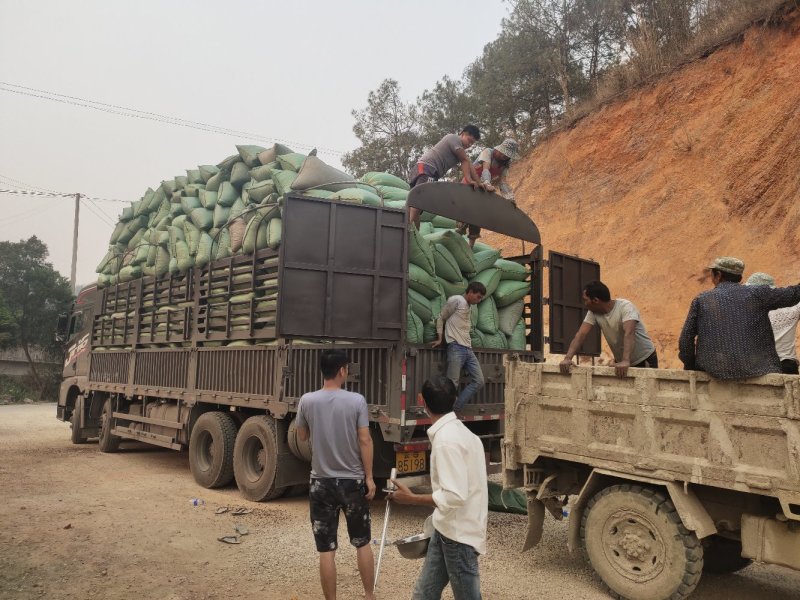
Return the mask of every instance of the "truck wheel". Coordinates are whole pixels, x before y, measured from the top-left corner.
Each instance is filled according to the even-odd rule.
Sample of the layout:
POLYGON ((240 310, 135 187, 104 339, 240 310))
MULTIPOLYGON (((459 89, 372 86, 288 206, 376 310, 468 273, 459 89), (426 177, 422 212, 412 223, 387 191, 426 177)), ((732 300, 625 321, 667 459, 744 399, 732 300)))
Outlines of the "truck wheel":
POLYGON ((752 560, 741 556, 742 546, 740 541, 727 538, 717 535, 712 535, 702 540, 704 552, 704 561, 703 570, 706 572, 723 574, 736 572, 752 564, 752 560))
POLYGON ((637 485, 618 485, 604 489, 591 499, 582 518, 581 535, 591 565, 614 597, 630 600, 679 600, 688 597, 699 582, 703 565, 703 548, 695 534, 684 527, 672 502, 660 491, 637 485))
POLYGON ((111 398, 107 398, 104 403, 101 414, 101 421, 99 441, 99 449, 101 452, 108 453, 116 452, 118 450, 121 438, 111 433, 111 426, 113 407, 111 398))
POLYGON ((278 498, 284 493, 286 488, 276 488, 276 479, 278 466, 276 425, 273 418, 265 415, 249 417, 241 427, 236 437, 234 448, 234 474, 237 485, 242 495, 247 499, 253 501, 260 501, 278 498))
POLYGON ((206 488, 216 488, 228 484, 233 478, 233 454, 236 435, 236 424, 231 416, 223 412, 215 411, 202 414, 197 420, 192 430, 189 445, 189 458, 190 468, 196 482, 206 488))
POLYGON ((84 411, 84 395, 79 395, 76 399, 71 419, 71 440, 73 444, 83 444, 87 442, 88 438, 83 436, 83 432, 80 426, 81 419, 80 418, 84 411))

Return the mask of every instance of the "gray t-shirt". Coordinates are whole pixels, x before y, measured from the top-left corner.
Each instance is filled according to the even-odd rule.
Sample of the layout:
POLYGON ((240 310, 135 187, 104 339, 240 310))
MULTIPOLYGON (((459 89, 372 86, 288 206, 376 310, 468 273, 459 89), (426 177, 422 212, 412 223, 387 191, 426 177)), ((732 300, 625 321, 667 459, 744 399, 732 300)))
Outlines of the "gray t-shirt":
POLYGON ((597 314, 589 311, 583 321, 592 325, 599 325, 616 361, 621 361, 623 357, 624 345, 624 335, 623 322, 632 320, 636 321, 634 341, 634 345, 630 359, 631 365, 636 365, 647 359, 655 350, 654 346, 647 333, 638 311, 633 303, 625 299, 617 298, 613 308, 608 314, 597 314))
POLYGON ((363 479, 365 475, 358 440, 358 428, 369 426, 368 410, 365 398, 361 395, 344 390, 321 390, 302 395, 299 403, 296 420, 299 427, 308 427, 311 433, 312 455, 312 476, 319 478, 363 479))
POLYGON ((448 134, 442 138, 439 142, 423 154, 419 161, 431 166, 435 169, 437 178, 442 177, 453 167, 461 163, 455 151, 464 148, 459 136, 455 134, 448 134))

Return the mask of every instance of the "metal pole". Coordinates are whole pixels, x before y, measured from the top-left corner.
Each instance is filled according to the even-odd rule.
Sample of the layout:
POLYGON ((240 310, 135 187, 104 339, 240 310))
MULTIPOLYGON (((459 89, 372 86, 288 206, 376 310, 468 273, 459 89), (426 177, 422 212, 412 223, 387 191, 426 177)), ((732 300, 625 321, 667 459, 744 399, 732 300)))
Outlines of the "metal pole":
POLYGON ((71 274, 70 282, 73 293, 75 293, 76 287, 76 274, 77 262, 78 242, 79 220, 79 213, 81 193, 75 193, 74 225, 72 253, 71 274))

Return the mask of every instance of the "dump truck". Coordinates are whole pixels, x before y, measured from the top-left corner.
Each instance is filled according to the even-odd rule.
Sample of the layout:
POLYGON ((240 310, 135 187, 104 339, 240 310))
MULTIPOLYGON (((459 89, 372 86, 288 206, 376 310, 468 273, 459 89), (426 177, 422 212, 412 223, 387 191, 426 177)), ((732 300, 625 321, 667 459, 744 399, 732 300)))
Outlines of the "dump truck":
MULTIPOLYGON (((296 435, 294 418, 301 395, 321 387, 320 352, 333 347, 346 349, 352 362, 346 388, 366 397, 375 452, 374 477, 386 478, 393 467, 402 475, 428 472, 429 444, 425 431, 431 423, 417 394, 427 376, 445 372, 445 352, 428 346, 409 344, 406 338, 406 281, 408 270, 408 218, 405 210, 355 204, 287 194, 282 205, 283 236, 280 248, 224 258, 181 274, 142 278, 102 288, 90 287, 79 293, 70 316, 60 324, 67 344, 57 417, 72 424, 72 441, 79 444, 96 437, 102 452, 114 452, 121 442, 131 440, 187 452, 194 480, 208 489, 235 482, 245 499, 260 501, 278 497, 292 486, 309 482, 311 448, 296 435)), ((528 266, 531 276, 524 317, 528 325, 526 350, 475 349, 487 383, 464 410, 463 420, 484 442, 487 452, 499 466, 504 420, 504 359, 508 354, 525 363, 544 360, 542 276, 545 262, 537 227, 519 208, 504 199, 453 182, 419 185, 409 196, 409 204, 430 212, 476 224, 521 240, 523 253, 510 259, 528 266)), ((596 263, 553 253, 550 260, 562 266, 552 272, 561 275, 565 261, 584 272, 600 271, 596 263)), ((557 317, 550 324, 563 327, 557 317)))
POLYGON ((506 427, 503 454, 504 487, 525 489, 528 501, 529 526, 522 550, 533 548, 540 540, 546 512, 561 520, 568 502, 568 550, 584 548, 590 564, 614 597, 636 600, 678 599, 690 596, 704 571, 730 574, 756 561, 800 569, 800 376, 773 374, 742 381, 719 381, 701 372, 664 369, 630 369, 626 377, 616 377, 613 367, 581 366, 564 375, 556 364, 531 364, 510 360, 506 367, 506 427))

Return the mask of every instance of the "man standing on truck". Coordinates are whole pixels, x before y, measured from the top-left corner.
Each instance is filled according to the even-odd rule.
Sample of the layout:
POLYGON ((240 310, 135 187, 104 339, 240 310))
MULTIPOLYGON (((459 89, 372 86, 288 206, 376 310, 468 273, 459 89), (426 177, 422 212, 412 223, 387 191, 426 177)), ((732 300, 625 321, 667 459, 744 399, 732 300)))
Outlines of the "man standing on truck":
MULTIPOLYGON (((770 311, 769 315, 777 352, 781 363, 781 372, 785 374, 799 374, 796 346, 796 335, 798 320, 800 320, 800 303, 793 306, 770 311)), ((766 285, 775 288, 775 281, 773 277, 765 273, 758 272, 752 274, 747 280, 746 285, 751 286, 766 285)))
MULTIPOLYGON (((409 183, 411 187, 432 181, 437 181, 442 177, 453 167, 460 164, 465 183, 491 191, 495 188, 481 182, 466 152, 481 137, 478 127, 474 125, 466 125, 459 135, 451 134, 446 135, 436 144, 422 155, 409 174, 409 183)), ((421 210, 410 206, 409 211, 409 219, 418 229, 420 222, 421 210)))
POLYGON ((626 377, 628 368, 658 368, 658 359, 655 347, 648 335, 637 308, 631 301, 621 298, 611 299, 609 288, 599 280, 587 284, 582 291, 582 303, 588 310, 584 321, 570 344, 566 355, 560 364, 561 371, 566 374, 570 372, 573 357, 578 353, 588 335, 595 326, 599 326, 613 354, 616 376, 626 377))
POLYGON ((460 381, 462 369, 466 368, 471 380, 458 396, 453 409, 458 412, 467 404, 472 397, 484 384, 484 377, 479 363, 472 349, 470 333, 471 325, 471 305, 476 305, 480 303, 486 294, 486 287, 481 282, 471 282, 464 294, 451 296, 444 305, 436 324, 438 339, 431 346, 438 347, 447 342, 447 375, 453 382, 457 390, 460 381))
POLYGON ((299 401, 296 420, 298 437, 302 442, 311 439, 313 451, 309 498, 311 523, 317 549, 320 554, 320 578, 325 600, 336 599, 336 577, 335 554, 338 544, 337 534, 340 510, 344 512, 351 544, 357 549, 357 564, 367 600, 374 600, 374 560, 371 544, 371 526, 369 502, 374 496, 376 489, 372 474, 373 450, 366 399, 362 396, 342 389, 348 375, 348 357, 343 350, 326 350, 321 353, 320 366, 324 381, 323 387, 318 391, 304 394, 299 401))
POLYGON ((746 286, 740 285, 745 265, 740 259, 733 257, 718 257, 708 268, 711 272, 714 289, 699 294, 692 302, 679 339, 679 356, 686 370, 704 371, 719 379, 743 379, 760 376, 769 373, 781 373, 781 365, 776 348, 769 316, 770 311, 792 306, 800 302, 800 285, 783 288, 774 288, 767 286, 746 286))
POLYGON ((422 571, 417 579, 412 600, 438 600, 449 581, 456 600, 475 600, 481 598, 478 562, 478 555, 486 553, 486 536, 488 509, 488 486, 483 444, 452 412, 456 396, 456 387, 450 379, 437 374, 422 385, 421 395, 432 421, 428 433, 431 443, 431 480, 432 494, 416 494, 397 480, 392 481, 397 489, 389 494, 390 498, 398 503, 436 507, 432 516, 433 530, 422 571))

